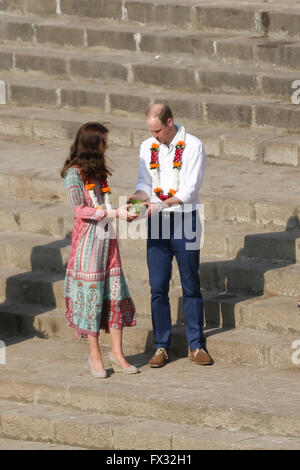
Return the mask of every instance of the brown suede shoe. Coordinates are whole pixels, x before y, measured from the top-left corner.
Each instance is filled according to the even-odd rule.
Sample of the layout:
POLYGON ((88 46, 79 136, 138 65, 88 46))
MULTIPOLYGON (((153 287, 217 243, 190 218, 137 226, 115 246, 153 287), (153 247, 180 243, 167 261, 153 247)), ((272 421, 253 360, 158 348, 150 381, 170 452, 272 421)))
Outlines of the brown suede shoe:
POLYGON ((213 364, 213 360, 210 356, 205 350, 201 348, 200 350, 199 348, 190 352, 189 357, 189 359, 193 361, 198 365, 209 365, 213 364))
POLYGON ((169 360, 168 355, 165 349, 163 348, 158 348, 153 357, 151 358, 149 362, 149 366, 153 368, 158 368, 164 366, 168 361, 169 360))

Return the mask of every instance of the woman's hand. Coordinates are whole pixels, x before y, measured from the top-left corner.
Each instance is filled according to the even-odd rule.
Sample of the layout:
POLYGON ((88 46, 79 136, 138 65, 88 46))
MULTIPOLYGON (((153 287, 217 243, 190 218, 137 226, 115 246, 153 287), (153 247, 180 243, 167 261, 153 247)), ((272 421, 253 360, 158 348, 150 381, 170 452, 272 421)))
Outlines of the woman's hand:
POLYGON ((132 204, 127 204, 127 205, 120 207, 116 209, 110 210, 112 211, 107 211, 107 217, 111 219, 118 218, 131 222, 140 216, 138 215, 140 214, 131 214, 128 212, 128 208, 132 206, 132 204))

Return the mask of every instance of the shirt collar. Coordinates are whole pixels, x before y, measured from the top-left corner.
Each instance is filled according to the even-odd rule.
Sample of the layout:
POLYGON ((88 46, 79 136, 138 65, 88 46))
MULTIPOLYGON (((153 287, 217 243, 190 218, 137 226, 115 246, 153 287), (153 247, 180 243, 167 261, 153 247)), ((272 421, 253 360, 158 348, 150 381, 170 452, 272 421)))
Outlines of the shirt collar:
MULTIPOLYGON (((169 146, 166 147, 171 148, 175 147, 179 139, 179 135, 181 130, 181 126, 182 127, 180 123, 174 122, 176 123, 174 123, 177 128, 177 132, 172 140, 169 145, 169 146)), ((165 145, 164 143, 163 145, 165 145)))

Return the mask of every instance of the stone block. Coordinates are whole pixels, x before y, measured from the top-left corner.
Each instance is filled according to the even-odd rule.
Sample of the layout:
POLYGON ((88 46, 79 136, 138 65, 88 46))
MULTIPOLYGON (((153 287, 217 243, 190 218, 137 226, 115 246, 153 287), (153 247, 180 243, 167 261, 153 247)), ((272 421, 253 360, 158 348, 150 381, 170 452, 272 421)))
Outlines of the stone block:
POLYGON ((121 0, 117 1, 105 0, 86 0, 83 2, 80 0, 61 0, 61 9, 63 13, 67 15, 87 17, 98 18, 103 18, 122 19, 122 4, 121 0))
MULTIPOLYGON (((278 76, 274 77, 270 76, 262 76, 262 90, 264 94, 268 94, 276 96, 284 97, 290 104, 292 101, 292 94, 296 91, 292 88, 292 84, 294 79, 280 77, 278 76)), ((295 71, 295 80, 297 79, 297 75, 295 71)))
POLYGON ((244 268, 235 268, 232 270, 224 263, 225 266, 221 266, 220 271, 219 270, 221 278, 226 280, 227 289, 229 292, 240 293, 247 295, 262 295, 264 292, 264 271, 259 269, 247 269, 246 264, 244 268))
POLYGON ((265 275, 265 292, 267 293, 274 294, 280 296, 288 296, 293 297, 297 299, 300 298, 299 274, 299 270, 297 269, 297 265, 289 267, 289 269, 283 268, 274 269, 266 272, 265 275))
MULTIPOLYGON (((100 389, 96 392, 91 390, 92 391, 84 390, 80 388, 81 387, 72 386, 69 391, 70 393, 70 405, 74 408, 78 409, 85 412, 89 412, 96 411, 99 413, 104 413, 107 411, 106 392, 105 390, 100 392, 100 389)), ((86 366, 87 372, 89 369, 88 362, 86 359, 86 366)))
POLYGON ((271 128, 284 129, 291 131, 295 131, 299 129, 300 125, 300 109, 296 106, 291 105, 287 107, 271 105, 257 105, 255 108, 255 115, 256 125, 259 127, 271 128))
POLYGON ((219 136, 220 135, 205 135, 205 133, 200 131, 198 136, 202 141, 204 145, 207 156, 218 157, 221 155, 221 140, 219 136))
POLYGON ((175 96, 171 96, 166 99, 162 98, 155 98, 155 102, 164 102, 168 104, 171 108, 174 116, 181 119, 184 118, 197 121, 203 121, 203 108, 202 103, 195 98, 194 100, 190 100, 182 98, 178 98, 175 96))
POLYGON ((247 235, 245 238, 245 243, 246 255, 253 258, 265 259, 284 260, 292 263, 296 263, 295 250, 295 242, 297 238, 298 232, 294 232, 282 232, 271 234, 263 234, 247 235))
POLYGON ((55 424, 56 437, 56 441, 60 443, 65 444, 79 446, 84 447, 88 447, 90 442, 89 435, 89 424, 83 424, 78 418, 72 421, 69 419, 58 420, 55 424))
POLYGON ((0 3, 0 11, 15 12, 21 13, 24 14, 26 13, 25 8, 26 4, 24 4, 24 0, 1 0, 0 3))
POLYGON ((55 0, 42 0, 44 1, 36 0, 27 0, 27 12, 32 13, 44 15, 55 15, 57 11, 57 1, 55 0))
POLYGON ((18 105, 23 105, 30 106, 39 105, 53 107, 57 107, 57 94, 55 89, 48 89, 36 86, 37 87, 28 87, 20 85, 10 85, 10 101, 18 105))
POLYGON ((141 114, 143 117, 145 113, 150 104, 150 96, 139 96, 122 94, 114 93, 110 93, 110 106, 112 113, 120 111, 126 113, 141 114))
POLYGON ((292 166, 299 166, 299 158, 298 154, 299 152, 299 148, 297 144, 280 143, 280 142, 276 143, 266 142, 264 144, 263 156, 263 160, 265 163, 269 163, 281 165, 292 166))
POLYGON ((113 444, 113 429, 111 425, 107 424, 98 424, 90 424, 89 435, 89 443, 90 447, 100 449, 114 449, 113 444))
POLYGON ((14 411, 10 411, 1 413, 1 424, 2 432, 6 437, 23 440, 51 441, 55 441, 55 436, 54 423, 48 419, 30 415, 26 415, 17 409, 14 411))
POLYGON ((215 70, 204 70, 200 72, 200 81, 201 85, 211 90, 221 90, 225 92, 229 90, 235 90, 245 91, 247 94, 256 90, 257 86, 257 78, 255 74, 249 74, 237 72, 238 73, 231 72, 227 72, 215 70))
POLYGON ((252 110, 250 105, 238 104, 232 103, 232 104, 213 102, 207 102, 206 106, 207 112, 207 117, 208 121, 222 123, 240 125, 238 126, 250 127, 252 120, 252 110))
POLYGON ((105 111, 105 93, 101 92, 101 89, 97 92, 87 90, 73 89, 75 90, 65 88, 61 92, 61 105, 66 107, 77 108, 93 108, 103 112, 105 111))
MULTIPOLYGON (((16 214, 18 218, 18 226, 20 230, 45 235, 54 236, 52 235, 65 237, 72 229, 73 225, 73 221, 72 217, 67 217, 53 216, 49 214, 46 214, 41 211, 35 211, 33 208, 32 211, 28 210, 23 210, 16 214)), ((11 225, 13 228, 13 219, 11 225)))
POLYGON ((266 227, 277 227, 286 228, 287 224, 290 219, 294 218, 294 212, 293 207, 285 205, 276 205, 271 203, 265 202, 256 202, 254 207, 255 211, 255 219, 257 223, 266 227))
POLYGON ((0 134, 5 136, 21 136, 32 137, 32 128, 30 120, 15 116, 0 116, 0 134))
POLYGON ((87 29, 87 40, 88 46, 92 47, 99 46, 107 47, 115 49, 123 49, 135 51, 137 48, 137 44, 134 38, 134 34, 130 32, 114 30, 111 31, 91 29, 87 29))
POLYGON ((141 39, 139 45, 141 51, 146 52, 152 52, 157 54, 166 53, 174 53, 178 54, 185 53, 192 53, 193 49, 191 43, 191 42, 188 38, 182 37, 169 36, 169 37, 147 34, 141 33, 141 39))
POLYGON ((248 62, 254 60, 254 48, 252 42, 241 41, 239 37, 238 40, 230 39, 224 39, 216 41, 216 57, 226 59, 231 58, 229 59, 234 59, 240 61, 246 61, 248 62))
POLYGON ((188 68, 189 67, 180 68, 168 67, 167 65, 163 66, 159 65, 137 64, 132 66, 134 81, 160 86, 164 86, 170 88, 178 88, 187 90, 191 88, 194 90, 200 87, 199 86, 194 71, 194 67, 188 68))
POLYGON ((270 12, 269 15, 269 22, 268 33, 281 33, 284 38, 289 37, 294 37, 294 36, 298 37, 299 31, 299 10, 293 7, 288 9, 290 11, 270 12))
POLYGON ((84 35, 84 31, 83 29, 67 27, 63 26, 45 25, 41 25, 37 24, 36 34, 37 42, 40 43, 58 44, 62 46, 84 47, 85 43, 84 35))
POLYGON ((255 51, 257 58, 264 63, 267 63, 282 66, 289 66, 290 61, 290 56, 289 51, 293 50, 286 44, 290 44, 283 41, 273 40, 268 38, 264 40, 262 39, 260 43, 257 44, 255 51))
POLYGON ((13 67, 13 53, 11 52, 5 52, 1 51, 0 54, 0 69, 3 70, 11 70, 13 67))
POLYGON ((34 119, 32 123, 32 128, 34 136, 38 138, 52 138, 71 139, 75 138, 77 132, 81 122, 63 121, 56 121, 44 119, 34 119))
POLYGON ((247 31, 251 31, 255 30, 254 11, 244 8, 231 8, 227 6, 214 6, 200 5, 196 7, 196 22, 198 29, 209 28, 214 28, 238 31, 246 30, 247 31))
POLYGON ((13 22, 4 22, 0 23, 0 38, 4 41, 13 41, 32 42, 34 35, 33 25, 29 23, 13 22))
POLYGON ((290 67, 295 69, 299 69, 300 68, 299 55, 300 52, 299 47, 297 43, 293 44, 294 45, 284 47, 282 57, 283 55, 282 64, 282 65, 290 67))
POLYGON ((238 138, 234 136, 230 135, 225 135, 220 137, 223 143, 223 149, 224 155, 222 156, 232 160, 240 160, 247 159, 253 161, 257 161, 261 159, 261 152, 259 148, 259 143, 258 139, 254 138, 238 138))
POLYGON ((99 81, 103 81, 109 83, 119 80, 127 81, 127 77, 128 73, 127 69, 125 65, 116 63, 101 61, 96 61, 76 59, 71 59, 70 64, 70 72, 71 76, 79 77, 83 77, 99 81))
POLYGON ((191 27, 191 8, 187 5, 157 4, 150 2, 145 3, 140 1, 133 1, 125 4, 125 12, 123 9, 123 15, 125 14, 128 21, 135 21, 146 24, 154 24, 175 25, 183 29, 191 27))
POLYGON ((124 450, 129 449, 136 450, 140 449, 145 450, 171 450, 171 435, 168 433, 164 433, 147 429, 148 425, 144 430, 142 423, 136 429, 132 428, 128 425, 123 427, 119 426, 113 428, 113 436, 114 448, 120 450, 124 450))
POLYGON ((58 76, 64 78, 68 76, 67 67, 67 61, 62 58, 42 56, 38 56, 26 54, 16 53, 16 68, 26 71, 35 71, 44 73, 51 76, 58 76))

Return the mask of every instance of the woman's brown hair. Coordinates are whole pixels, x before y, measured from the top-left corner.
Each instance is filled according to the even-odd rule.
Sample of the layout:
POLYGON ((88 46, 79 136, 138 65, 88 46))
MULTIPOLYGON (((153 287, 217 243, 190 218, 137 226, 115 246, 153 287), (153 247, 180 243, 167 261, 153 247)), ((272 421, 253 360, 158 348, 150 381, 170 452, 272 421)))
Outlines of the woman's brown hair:
POLYGON ((77 166, 81 169, 81 174, 84 180, 89 179, 99 179, 111 174, 111 172, 106 163, 105 151, 107 147, 107 139, 108 129, 100 123, 94 122, 88 122, 81 126, 77 133, 75 140, 71 148, 70 155, 65 162, 60 176, 64 177, 68 169, 73 166, 77 166))

